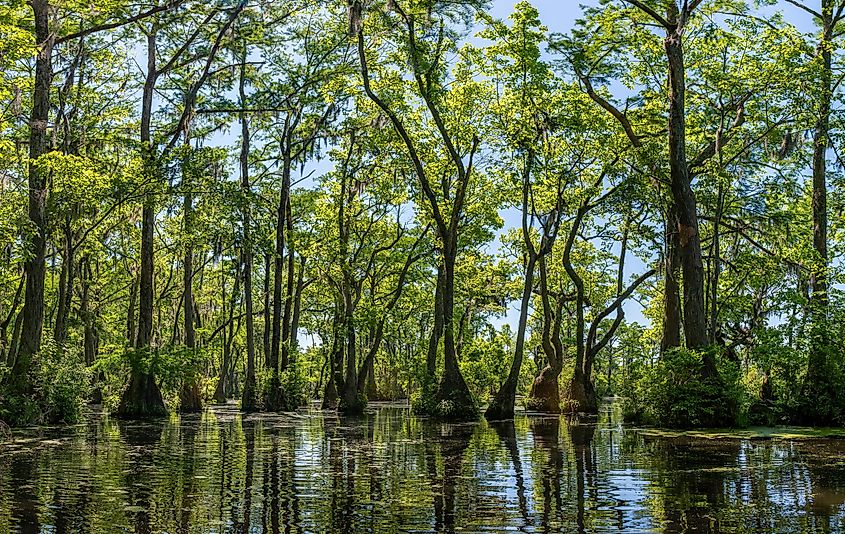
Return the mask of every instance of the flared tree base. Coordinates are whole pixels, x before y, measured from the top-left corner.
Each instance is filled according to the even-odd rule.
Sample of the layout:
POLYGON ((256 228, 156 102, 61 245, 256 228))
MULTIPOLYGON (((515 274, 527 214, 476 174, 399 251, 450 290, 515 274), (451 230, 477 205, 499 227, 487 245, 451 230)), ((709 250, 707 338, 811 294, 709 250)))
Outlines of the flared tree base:
POLYGON ((336 408, 338 404, 338 393, 333 380, 329 379, 326 384, 323 397, 321 404, 321 410, 332 410, 336 408))
POLYGON ((448 421, 470 421, 479 419, 479 410, 469 389, 459 371, 455 370, 451 372, 445 372, 438 388, 434 403, 432 416, 448 421))
POLYGON ((282 411, 283 405, 280 377, 276 374, 274 374, 270 381, 264 394, 264 400, 263 402, 265 411, 274 412, 282 411))
POLYGON ((166 416, 167 412, 160 390, 152 374, 138 371, 132 371, 129 383, 123 393, 116 414, 118 418, 135 419, 166 416))
POLYGON ((367 401, 366 397, 358 393, 356 388, 355 390, 344 393, 337 404, 337 412, 344 415, 362 415, 367 405, 367 401))
POLYGON ((551 367, 546 367, 533 382, 528 401, 526 406, 529 411, 544 413, 557 414, 561 413, 560 402, 560 395, 557 374, 551 367))
POLYGON ((576 370, 571 380, 565 389, 562 398, 562 408, 564 413, 575 413, 598 414, 598 404, 595 389, 591 381, 581 372, 576 370))
POLYGON ((257 396, 256 386, 254 377, 247 377, 244 387, 243 397, 241 403, 241 411, 247 413, 251 413, 259 411, 259 406, 257 396))
POLYGON ((512 387, 506 382, 502 386, 485 411, 484 416, 488 421, 501 421, 513 419, 515 410, 515 393, 512 387))
POLYGON ((197 413, 202 411, 203 405, 202 397, 198 383, 194 380, 190 380, 185 383, 180 391, 179 398, 180 402, 179 407, 179 413, 197 413))

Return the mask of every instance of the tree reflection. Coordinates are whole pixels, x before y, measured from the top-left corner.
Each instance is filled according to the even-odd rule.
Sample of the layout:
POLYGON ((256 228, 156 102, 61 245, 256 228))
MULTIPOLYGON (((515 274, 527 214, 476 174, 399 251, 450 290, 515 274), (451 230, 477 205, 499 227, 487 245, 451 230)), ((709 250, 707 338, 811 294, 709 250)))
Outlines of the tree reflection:
POLYGON ((523 521, 523 526, 530 526, 532 523, 528 509, 528 503, 526 494, 525 481, 522 463, 516 437, 515 425, 513 420, 501 421, 489 423, 494 430, 503 446, 508 453, 515 475, 518 505, 523 521))
POLYGON ((583 423, 576 418, 568 420, 567 428, 573 453, 575 457, 576 471, 576 525, 579 533, 586 532, 585 512, 588 488, 595 488, 595 463, 592 444, 596 428, 595 424, 583 423))
POLYGON ((38 453, 19 455, 11 470, 11 486, 17 488, 12 497, 12 519, 20 524, 20 534, 37 534, 40 530, 37 506, 38 498, 36 491, 37 485, 37 473, 35 467, 38 453))
POLYGON ((38 429, 37 437, 0 446, 0 532, 32 533, 191 532, 249 533, 262 532, 370 532, 374 534, 402 531, 450 533, 458 531, 595 532, 641 531, 692 532, 836 532, 845 520, 845 469, 837 461, 845 455, 845 445, 832 439, 807 442, 693 439, 627 430, 617 424, 534 416, 505 423, 447 424, 413 417, 407 410, 377 408, 362 418, 336 418, 319 413, 303 416, 258 415, 242 420, 240 415, 218 407, 202 416, 143 423, 108 420, 72 429, 38 429))
MULTIPOLYGON (((239 528, 234 529, 244 534, 250 531, 253 491, 253 479, 255 452, 255 423, 252 419, 247 419, 242 422, 242 426, 244 435, 245 461, 244 490, 244 501, 242 517, 243 518, 239 528)), ((237 528, 237 522, 235 524, 237 528)))
POLYGON ((458 482, 461 476, 463 460, 474 430, 474 425, 458 424, 434 423, 428 425, 424 433, 426 464, 434 501, 434 530, 439 533, 454 533, 457 513, 458 482), (435 448, 439 450, 439 456, 443 465, 442 476, 438 476, 437 462, 435 448))
POLYGON ((542 508, 540 516, 540 525, 544 532, 548 533, 554 531, 553 523, 561 524, 563 503, 561 492, 561 477, 563 466, 563 457, 560 447, 560 421, 558 417, 530 417, 529 422, 534 442, 535 452, 543 453, 546 459, 542 466, 539 478, 542 486, 542 508))
POLYGON ((150 514, 153 485, 149 481, 154 478, 156 468, 155 459, 156 445, 160 442, 165 423, 158 421, 140 424, 123 421, 118 421, 118 427, 122 438, 126 445, 128 467, 124 472, 124 486, 127 490, 129 505, 125 508, 127 515, 134 526, 135 534, 151 534, 153 531, 150 514))

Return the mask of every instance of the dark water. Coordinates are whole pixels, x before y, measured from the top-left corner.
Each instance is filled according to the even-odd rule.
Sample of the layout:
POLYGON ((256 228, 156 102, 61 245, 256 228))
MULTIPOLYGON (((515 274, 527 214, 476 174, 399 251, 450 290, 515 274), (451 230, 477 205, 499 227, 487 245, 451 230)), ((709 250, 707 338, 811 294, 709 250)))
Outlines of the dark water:
POLYGON ((362 418, 344 419, 307 409, 294 416, 241 417, 234 407, 216 408, 199 415, 154 423, 125 423, 94 415, 81 426, 33 430, 16 434, 16 442, 0 445, 0 532, 168 532, 375 532, 845 532, 845 441, 796 442, 677 440, 647 437, 622 427, 611 407, 593 424, 558 418, 520 416, 512 424, 443 424, 412 417, 406 408, 381 406, 362 418))

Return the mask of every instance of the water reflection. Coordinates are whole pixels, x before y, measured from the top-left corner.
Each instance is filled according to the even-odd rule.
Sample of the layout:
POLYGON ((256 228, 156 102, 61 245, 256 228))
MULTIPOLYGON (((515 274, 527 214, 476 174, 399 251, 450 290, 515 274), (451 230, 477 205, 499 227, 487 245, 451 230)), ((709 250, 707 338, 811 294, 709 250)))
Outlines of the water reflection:
POLYGON ((15 442, 0 445, 0 532, 186 533, 413 532, 845 532, 845 443, 838 441, 789 442, 684 440, 647 437, 621 426, 612 408, 605 411, 598 422, 549 417, 520 417, 509 423, 444 424, 413 417, 406 408, 380 405, 361 418, 341 418, 310 409, 292 415, 242 417, 232 406, 156 423, 120 422, 96 414, 80 426, 34 429, 17 434, 15 442))

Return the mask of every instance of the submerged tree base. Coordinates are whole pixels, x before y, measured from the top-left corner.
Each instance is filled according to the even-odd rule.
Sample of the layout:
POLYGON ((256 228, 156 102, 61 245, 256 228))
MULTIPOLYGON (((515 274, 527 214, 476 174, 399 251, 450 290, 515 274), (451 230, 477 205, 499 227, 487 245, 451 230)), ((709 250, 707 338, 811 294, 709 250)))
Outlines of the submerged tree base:
POLYGON ((257 398, 256 386, 254 377, 247 377, 244 387, 243 397, 241 404, 241 411, 248 413, 258 412, 259 408, 257 398))
POLYGON ((463 421, 476 420, 480 417, 479 409, 463 378, 459 374, 457 377, 447 372, 440 383, 436 397, 435 411, 431 415, 445 420, 456 421, 463 421))
POLYGON ((576 370, 562 396, 562 404, 563 412, 568 413, 575 413, 598 414, 598 404, 596 392, 591 380, 585 377, 581 371, 576 370))
POLYGON ((490 421, 499 421, 513 419, 515 410, 515 398, 511 395, 505 394, 501 396, 497 395, 493 400, 485 411, 484 418, 490 421))
POLYGON ((423 383, 419 392, 412 400, 412 408, 414 413, 448 421, 473 421, 479 419, 480 411, 462 377, 457 380, 444 377, 438 386, 431 377, 423 383))
POLYGON ((367 405, 367 398, 356 391, 355 393, 345 394, 337 404, 337 411, 344 415, 362 415, 367 405))
POLYGON ((552 368, 546 366, 532 384, 531 391, 526 406, 529 411, 545 413, 557 414, 561 413, 560 402, 560 396, 557 375, 552 368))
POLYGON ((323 396, 321 403, 321 409, 324 410, 336 409, 338 402, 338 393, 333 380, 329 379, 326 383, 323 396))
POLYGON ((161 392, 152 374, 138 371, 132 371, 128 385, 121 397, 116 416, 124 418, 141 418, 165 416, 168 412, 164 403, 161 392))
POLYGON ((196 380, 191 380, 185 383, 180 391, 179 398, 180 401, 179 408, 180 413, 196 413, 202 411, 203 405, 202 397, 199 386, 196 380))

